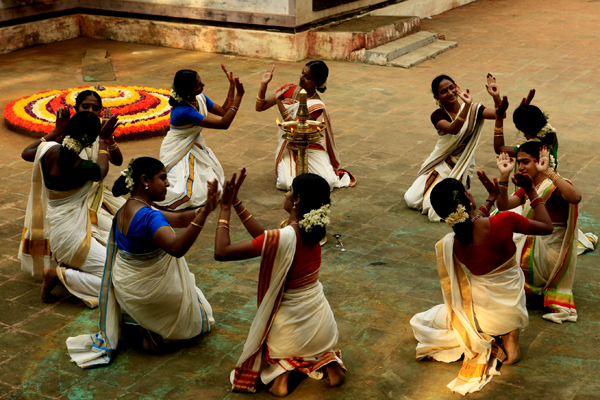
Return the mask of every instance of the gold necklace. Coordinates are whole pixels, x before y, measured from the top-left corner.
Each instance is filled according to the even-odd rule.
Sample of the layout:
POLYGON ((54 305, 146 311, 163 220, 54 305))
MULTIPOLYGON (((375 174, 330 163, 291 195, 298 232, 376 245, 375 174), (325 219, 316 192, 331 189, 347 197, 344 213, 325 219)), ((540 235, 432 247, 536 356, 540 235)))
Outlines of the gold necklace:
POLYGON ((131 197, 129 198, 135 200, 136 200, 143 203, 149 207, 151 208, 151 205, 142 199, 137 198, 138 197, 131 197))

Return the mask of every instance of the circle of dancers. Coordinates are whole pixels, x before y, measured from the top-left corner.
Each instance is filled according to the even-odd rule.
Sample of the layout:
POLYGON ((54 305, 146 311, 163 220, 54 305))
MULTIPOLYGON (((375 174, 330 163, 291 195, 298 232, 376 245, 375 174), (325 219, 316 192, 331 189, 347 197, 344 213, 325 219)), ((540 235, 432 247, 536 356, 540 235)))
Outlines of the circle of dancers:
MULTIPOLYGON (((229 87, 222 106, 206 96, 201 75, 190 69, 175 73, 169 102, 172 107, 170 129, 160 146, 160 158, 140 157, 130 161, 109 190, 103 183, 111 165, 122 166, 124 158, 113 135, 119 119, 102 108, 102 98, 91 89, 78 93, 73 117, 66 108, 57 112, 55 130, 29 145, 22 153, 23 159, 33 163, 31 186, 19 255, 23 270, 43 278, 42 301, 55 302, 54 287, 61 285, 91 308, 99 307, 99 331, 66 339, 70 359, 83 369, 109 364, 116 353, 123 330, 138 338, 142 348, 151 354, 163 351, 171 341, 189 339, 208 332, 215 322, 212 309, 184 260, 213 212, 218 211, 213 258, 221 262, 260 258, 256 311, 243 350, 229 377, 233 390, 254 393, 264 384, 275 397, 290 394, 290 374, 295 371, 315 379, 327 379, 331 388, 344 384, 346 368, 337 345, 339 335, 335 318, 319 280, 321 245, 329 222, 331 190, 356 185, 356 178, 342 167, 329 114, 322 97, 327 88, 328 66, 322 61, 311 61, 302 68, 298 84, 287 84, 266 95, 276 68, 271 64, 263 74, 254 108, 260 113, 274 107, 283 121, 295 121, 300 90, 306 91, 310 118, 324 121, 323 140, 309 146, 308 173, 297 175, 298 147, 284 139, 284 131, 279 127, 275 156, 276 188, 286 191, 282 209, 289 214, 286 226, 274 230, 257 222, 244 200, 245 167, 228 177, 202 135, 203 129, 228 129, 238 113, 245 91, 243 83, 222 65, 229 87), (252 239, 232 244, 230 236, 232 212, 236 214, 252 239)), ((577 219, 581 195, 573 184, 558 173, 558 136, 547 115, 531 103, 536 93, 533 89, 513 112, 514 125, 524 136, 516 147, 505 144, 504 123, 509 105, 494 76, 488 73, 486 87, 495 107, 479 104, 448 75, 439 75, 430 85, 437 107, 430 116, 438 135, 436 147, 422 165, 413 184, 404 194, 408 207, 419 210, 434 222, 445 222, 452 231, 436 244, 438 271, 445 303, 415 315, 410 322, 417 342, 416 360, 463 361, 459 374, 447 387, 462 394, 478 391, 496 375, 501 365, 520 361, 519 335, 528 324, 527 298, 540 299, 548 312, 542 318, 555 323, 576 322, 577 314, 572 291, 578 254, 596 249, 597 236, 579 231, 577 219), (494 120, 494 147, 499 177, 489 178, 485 172, 475 170, 475 150, 484 132, 484 120, 494 120), (489 195, 479 204, 469 190, 475 174, 489 195)))

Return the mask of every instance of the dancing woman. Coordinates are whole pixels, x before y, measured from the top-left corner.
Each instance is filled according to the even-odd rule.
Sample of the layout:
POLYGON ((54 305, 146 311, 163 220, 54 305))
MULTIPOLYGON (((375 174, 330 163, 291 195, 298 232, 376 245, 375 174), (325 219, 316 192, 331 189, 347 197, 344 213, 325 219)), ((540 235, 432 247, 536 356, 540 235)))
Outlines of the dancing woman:
POLYGON ((106 238, 97 218, 101 200, 97 195, 97 182, 101 182, 109 171, 109 153, 105 140, 100 141, 97 162, 81 159, 80 155, 84 149, 93 145, 101 133, 103 139, 112 136, 115 124, 108 130, 101 131, 101 123, 97 115, 84 110, 70 118, 64 129, 64 137, 61 144, 55 141, 56 136, 48 135, 28 146, 23 153, 23 158, 29 160, 33 152, 32 185, 25 220, 25 229, 19 253, 23 269, 44 277, 42 299, 47 302, 56 300, 51 291, 61 281, 72 294, 82 299, 90 308, 98 305, 98 292, 106 255, 106 238), (55 269, 50 267, 52 257, 60 265, 55 269))
POLYGON ((215 258, 220 261, 238 260, 261 257, 257 298, 258 310, 252 324, 241 356, 231 374, 231 380, 235 391, 255 392, 259 375, 264 385, 273 382, 270 392, 278 396, 285 396, 289 393, 287 383, 290 372, 295 369, 315 379, 321 379, 326 371, 331 387, 344 383, 345 369, 341 359, 341 352, 333 349, 338 339, 337 325, 318 278, 321 261, 321 248, 319 242, 324 237, 329 220, 330 188, 324 179, 314 174, 303 174, 295 178, 285 197, 284 208, 289 214, 289 223, 285 228, 266 231, 236 196, 245 178, 244 168, 237 182, 235 174, 227 184, 221 203, 221 212, 216 233, 215 258), (230 215, 232 207, 254 239, 234 244, 229 243, 230 215), (264 360, 266 368, 260 367, 264 360))
MULTIPOLYGON (((577 223, 578 215, 578 205, 581 200, 581 194, 572 184, 550 168, 549 150, 541 143, 532 141, 523 144, 518 148, 517 159, 519 174, 526 174, 532 180, 536 194, 545 204, 554 227, 552 235, 539 238, 533 234, 518 235, 514 238, 517 245, 517 262, 525 274, 526 280, 525 288, 528 295, 542 295, 545 307, 552 311, 542 317, 558 324, 564 321, 576 322, 577 316, 572 290, 577 259, 578 235, 577 223)), ((501 174, 500 196, 498 200, 498 209, 502 211, 520 207, 521 215, 529 217, 535 204, 534 199, 522 189, 508 197, 508 178, 514 167, 514 161, 505 153, 501 153, 499 167, 501 174)))
POLYGON ((238 111, 244 92, 243 84, 222 66, 230 84, 227 98, 221 107, 203 94, 204 84, 196 71, 188 70, 181 70, 176 73, 169 102, 172 107, 169 131, 161 144, 160 159, 166 166, 168 178, 171 183, 166 198, 156 204, 168 210, 178 210, 202 206, 207 200, 207 182, 217 179, 220 189, 224 181, 224 173, 220 163, 211 149, 207 147, 201 133, 203 128, 228 129, 238 111), (209 112, 222 118, 216 118, 208 115, 209 112))
MULTIPOLYGON (((480 103, 473 104, 469 91, 463 92, 448 75, 440 75, 432 81, 431 88, 434 98, 439 105, 438 109, 431 114, 431 121, 437 130, 439 136, 434 150, 422 165, 415 181, 405 194, 405 201, 410 208, 421 210, 423 214, 428 214, 430 221, 437 222, 440 218, 431 207, 430 194, 433 187, 444 178, 450 177, 460 180, 468 189, 475 167, 475 152, 481 133, 484 119, 496 119, 496 110, 486 108, 480 103), (462 99, 463 105, 458 101, 462 99)), ((494 100, 496 108, 501 106, 501 97, 495 78, 488 73, 486 88, 494 100)), ((503 108, 503 112, 499 114, 502 119, 507 108, 503 108)))
POLYGON ((483 172, 478 172, 478 177, 489 193, 487 202, 477 211, 475 199, 459 180, 451 178, 444 179, 432 189, 431 200, 434 209, 454 231, 446 236, 436 244, 439 277, 443 292, 445 304, 438 305, 429 310, 415 315, 410 322, 418 342, 416 356, 419 361, 427 357, 446 363, 457 361, 464 355, 463 366, 458 377, 447 386, 451 389, 464 395, 481 389, 494 375, 498 375, 498 361, 508 364, 516 363, 521 358, 518 342, 520 330, 528 325, 528 316, 525 304, 524 277, 517 261, 513 233, 547 235, 552 232, 551 220, 528 175, 516 173, 513 181, 522 188, 532 200, 533 210, 530 221, 517 213, 506 212, 488 218, 490 209, 499 194, 499 187, 496 178, 492 183, 483 172), (461 264, 469 270, 470 278, 466 273, 461 264))
POLYGON ((144 348, 153 352, 160 351, 165 340, 175 340, 188 339, 209 331, 211 325, 214 321, 211 307, 200 289, 196 287, 195 279, 183 257, 191 247, 200 233, 208 215, 216 208, 219 195, 216 181, 208 182, 206 203, 203 208, 180 213, 154 210, 150 204, 164 199, 169 183, 164 165, 158 160, 148 157, 141 157, 132 162, 115 183, 112 190, 115 196, 131 194, 130 198, 118 212, 113 221, 100 295, 100 332, 94 335, 83 335, 67 339, 67 348, 72 359, 79 367, 86 368, 109 363, 119 341, 121 322, 139 326, 144 343, 144 348), (185 228, 178 236, 172 228, 185 228))
MULTIPOLYGON (((262 112, 276 105, 284 121, 295 120, 298 109, 298 97, 300 90, 304 89, 307 93, 307 104, 311 119, 316 120, 322 116, 325 123, 324 141, 310 144, 308 150, 308 171, 323 177, 328 183, 331 189, 356 185, 356 179, 347 171, 340 168, 340 160, 336 145, 329 115, 324 103, 321 99, 319 93, 324 93, 327 87, 327 81, 329 70, 326 64, 322 61, 311 61, 303 67, 298 85, 290 84, 283 86, 274 94, 265 99, 268 84, 273 78, 274 65, 269 66, 263 76, 257 97, 256 111, 262 112)), ((282 137, 286 132, 279 128, 278 133, 279 144, 276 153, 276 168, 277 182, 276 187, 281 190, 288 190, 297 174, 297 165, 298 149, 296 144, 289 142, 282 137)))

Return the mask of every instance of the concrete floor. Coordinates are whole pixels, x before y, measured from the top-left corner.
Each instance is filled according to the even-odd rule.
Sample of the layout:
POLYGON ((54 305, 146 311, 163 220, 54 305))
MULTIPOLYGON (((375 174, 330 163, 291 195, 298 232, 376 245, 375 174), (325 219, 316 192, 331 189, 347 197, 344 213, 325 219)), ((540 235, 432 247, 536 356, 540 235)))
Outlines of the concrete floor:
MULTIPOLYGON (((535 104, 549 112, 560 137, 560 172, 574 182, 585 198, 580 206, 580 227, 585 231, 600 232, 599 167, 597 125, 600 116, 597 29, 600 22, 600 3, 581 0, 483 0, 422 22, 422 29, 445 34, 447 39, 460 42, 458 48, 409 70, 330 61, 330 87, 323 97, 330 111, 342 162, 358 179, 357 187, 333 191, 333 222, 328 234, 341 233, 347 252, 342 254, 329 243, 324 247, 321 280, 339 326, 339 343, 348 371, 346 385, 331 390, 326 383, 306 379, 290 397, 299 399, 382 398, 407 399, 437 399, 454 398, 445 385, 458 374, 460 363, 415 362, 415 343, 409 323, 411 316, 442 301, 435 263, 434 243, 450 230, 407 208, 402 197, 437 138, 428 116, 435 108, 429 90, 431 79, 442 72, 451 76, 478 101, 493 105, 484 88, 486 72, 497 75, 502 93, 509 96, 513 108, 531 87, 538 90, 535 104)), ((259 260, 219 264, 212 258, 215 215, 185 259, 215 311, 216 324, 210 333, 180 345, 167 355, 149 356, 127 343, 109 367, 83 371, 70 362, 65 348, 66 337, 96 331, 98 311, 89 309, 62 289, 59 303, 45 305, 39 298, 40 282, 20 271, 17 253, 29 188, 31 165, 19 157, 31 139, 9 132, 2 124, 0 136, 0 398, 31 399, 63 398, 192 399, 251 398, 231 392, 228 377, 238 358, 254 314, 259 260)), ((81 38, 0 55, 0 107, 15 99, 44 90, 82 85, 81 60, 88 48, 109 49, 120 85, 169 87, 176 69, 198 69, 206 85, 205 92, 216 101, 224 100, 227 83, 219 65, 223 63, 246 83, 247 95, 229 131, 205 130, 205 138, 229 173, 244 165, 250 171, 242 195, 250 211, 270 228, 285 216, 282 210, 283 193, 275 189, 274 154, 276 145, 275 112, 254 113, 254 98, 264 69, 269 61, 81 38)), ((508 367, 480 392, 468 396, 473 399, 600 399, 600 297, 598 252, 579 256, 574 291, 580 321, 558 325, 542 320, 542 310, 530 309, 530 326, 521 334, 522 362, 508 367)), ((478 167, 497 177, 492 144, 492 123, 487 124, 477 152, 478 167)), ((159 138, 121 144, 125 158, 147 155, 159 157, 159 138)), ((278 62, 271 90, 281 84, 297 81, 303 63, 278 62)), ((232 223, 233 241, 249 238, 237 221, 232 223)), ((480 203, 486 197, 478 184, 473 190, 480 203)), ((516 129, 508 124, 507 137, 517 141, 516 129)), ((112 182, 120 171, 112 169, 106 182, 112 182)), ((264 390, 252 398, 270 398, 264 390)))

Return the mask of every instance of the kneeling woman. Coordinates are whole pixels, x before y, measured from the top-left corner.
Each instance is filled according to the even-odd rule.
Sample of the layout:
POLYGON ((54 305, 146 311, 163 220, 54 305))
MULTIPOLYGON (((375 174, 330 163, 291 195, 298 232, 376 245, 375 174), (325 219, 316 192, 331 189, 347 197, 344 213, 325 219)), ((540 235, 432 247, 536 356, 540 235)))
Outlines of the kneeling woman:
POLYGON ((289 214, 289 223, 285 228, 267 231, 256 221, 236 196, 245 176, 243 169, 238 180, 234 176, 227 184, 222 200, 220 217, 216 235, 215 258, 220 261, 240 260, 261 256, 257 301, 258 308, 241 356, 231 377, 234 391, 255 392, 259 375, 264 384, 274 381, 270 392, 278 396, 288 395, 287 383, 290 371, 296 369, 315 379, 321 379, 326 371, 331 387, 343 384, 345 368, 341 359, 341 352, 333 350, 338 340, 338 331, 335 319, 318 278, 321 261, 320 240, 324 237, 329 218, 330 191, 328 183, 316 174, 304 174, 296 177, 285 197, 284 208, 289 214), (232 206, 254 239, 230 245, 229 220, 232 206), (261 368, 263 360, 268 367, 261 368))
POLYGON ((436 244, 439 276, 443 291, 445 304, 438 305, 427 311, 415 315, 411 320, 415 337, 418 341, 416 357, 420 360, 429 357, 442 362, 455 362, 464 355, 463 367, 458 377, 447 386, 452 390, 464 394, 480 390, 494 375, 498 375, 498 361, 510 364, 517 362, 521 356, 518 344, 519 331, 528 325, 523 273, 516 261, 516 248, 512 238, 514 233, 549 235, 552 231, 551 220, 530 179, 526 174, 515 174, 516 183, 525 190, 532 200, 534 212, 532 221, 518 214, 507 212, 489 218, 489 208, 499 196, 498 181, 491 182, 484 173, 478 172, 479 178, 489 192, 488 200, 477 212, 475 199, 458 180, 450 178, 444 179, 432 189, 431 200, 435 210, 454 231, 446 236, 436 244), (502 348, 494 343, 499 337, 502 348), (461 265, 469 270, 470 278, 461 265))
POLYGON ((175 340, 188 339, 208 331, 214 321, 211 308, 200 289, 196 287, 194 275, 190 272, 184 257, 198 236, 208 216, 216 207, 219 195, 216 180, 208 183, 206 204, 203 208, 182 213, 162 212, 152 208, 150 204, 164 199, 169 184, 164 166, 160 161, 145 156, 132 161, 113 186, 113 195, 118 196, 131 193, 131 197, 118 212, 113 221, 100 295, 100 332, 94 335, 83 335, 67 339, 67 347, 72 360, 83 368, 109 363, 119 341, 121 320, 126 323, 140 326, 145 348, 154 351, 159 350, 163 340, 175 340), (186 228, 177 236, 171 228, 186 228))

